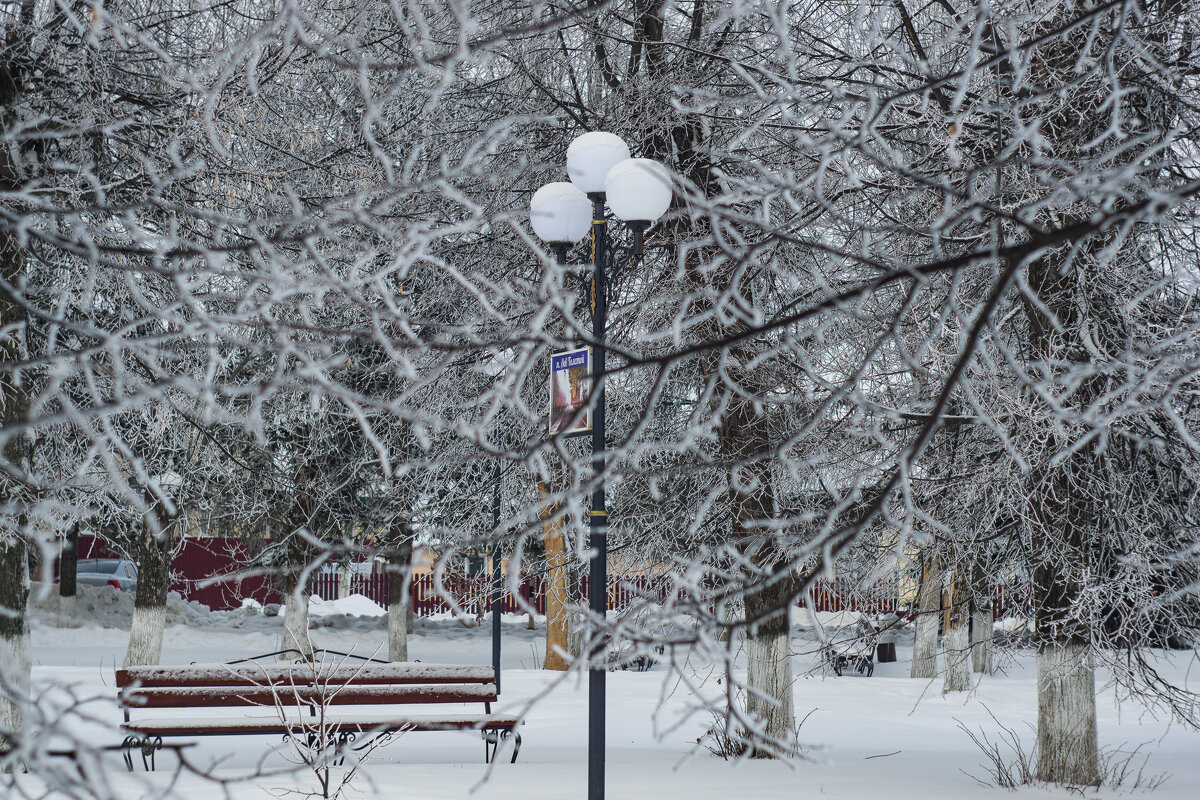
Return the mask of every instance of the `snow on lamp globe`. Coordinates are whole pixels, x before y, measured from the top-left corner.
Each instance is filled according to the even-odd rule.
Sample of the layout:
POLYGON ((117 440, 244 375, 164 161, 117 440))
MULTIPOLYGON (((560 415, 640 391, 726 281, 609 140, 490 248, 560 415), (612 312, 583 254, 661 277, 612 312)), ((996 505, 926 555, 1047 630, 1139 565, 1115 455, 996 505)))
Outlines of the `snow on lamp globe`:
POLYGON ((670 174, 662 164, 652 159, 638 158, 628 158, 614 165, 607 174, 605 181, 606 200, 609 207, 617 217, 631 224, 644 223, 646 227, 659 219, 669 208, 672 195, 672 184, 670 174))
POLYGON ((567 150, 567 170, 572 183, 586 194, 605 192, 605 179, 612 167, 630 157, 629 148, 621 138, 611 133, 596 131, 580 135, 572 141, 567 150))

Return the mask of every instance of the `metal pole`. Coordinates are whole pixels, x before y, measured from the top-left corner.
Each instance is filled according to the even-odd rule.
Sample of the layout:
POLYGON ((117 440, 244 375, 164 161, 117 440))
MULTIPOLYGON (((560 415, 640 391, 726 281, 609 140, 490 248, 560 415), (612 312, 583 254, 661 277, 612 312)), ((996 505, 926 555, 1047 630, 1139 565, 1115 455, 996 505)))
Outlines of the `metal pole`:
MULTIPOLYGON (((593 477, 597 478, 590 511, 590 548, 591 552, 589 592, 590 608, 602 622, 607 616, 607 514, 603 475, 605 464, 605 339, 607 304, 607 252, 604 192, 588 194, 593 203, 592 243, 593 249, 592 311, 593 361, 592 368, 596 398, 593 410, 592 451, 593 477)), ((590 657, 589 688, 589 731, 588 800, 603 800, 605 793, 605 725, 607 658, 607 641, 602 632, 596 638, 590 657)))
POLYGON ((495 464, 493 478, 493 534, 494 538, 492 550, 492 582, 491 605, 492 627, 492 661, 497 696, 501 690, 501 669, 500 665, 501 647, 501 622, 502 600, 501 595, 502 583, 500 559, 501 551, 498 535, 500 524, 501 497, 500 493, 501 473, 501 460, 497 456, 495 464))

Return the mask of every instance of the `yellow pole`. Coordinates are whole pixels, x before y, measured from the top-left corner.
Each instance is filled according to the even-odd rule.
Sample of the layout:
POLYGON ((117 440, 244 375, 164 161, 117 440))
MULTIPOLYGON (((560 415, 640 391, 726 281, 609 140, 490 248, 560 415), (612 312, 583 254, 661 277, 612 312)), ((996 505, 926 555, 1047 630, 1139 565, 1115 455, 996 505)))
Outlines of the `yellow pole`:
MULTIPOLYGON (((566 610, 568 599, 568 582, 569 572, 563 536, 561 530, 561 520, 553 518, 556 508, 546 503, 542 510, 544 539, 547 564, 545 603, 546 619, 546 646, 544 668, 548 670, 566 671, 569 665, 565 657, 568 653, 569 620, 566 610)), ((539 481, 539 490, 543 501, 549 494, 546 484, 539 481)))

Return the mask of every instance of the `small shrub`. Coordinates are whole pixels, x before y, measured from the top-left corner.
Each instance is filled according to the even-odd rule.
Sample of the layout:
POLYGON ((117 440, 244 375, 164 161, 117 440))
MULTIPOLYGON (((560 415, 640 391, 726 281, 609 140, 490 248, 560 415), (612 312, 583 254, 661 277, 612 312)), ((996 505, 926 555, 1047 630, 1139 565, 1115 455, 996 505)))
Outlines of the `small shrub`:
MULTIPOLYGON (((966 773, 982 785, 1013 789, 1026 785, 1044 783, 1035 777, 1037 754, 1036 744, 1026 750, 1020 737, 1015 730, 1001 724, 989 710, 989 714, 999 727, 998 739, 994 742, 982 728, 978 733, 967 728, 961 721, 958 726, 984 754, 986 775, 982 777, 966 773)), ((1149 755, 1141 753, 1144 743, 1128 751, 1121 747, 1102 749, 1100 753, 1100 765, 1101 786, 1112 790, 1121 789, 1127 792, 1152 791, 1164 783, 1169 776, 1165 774, 1146 774, 1145 769, 1149 755)), ((1030 729, 1036 742, 1036 731, 1031 724, 1030 729)), ((1091 787, 1072 787, 1082 792, 1091 787)))
POLYGON ((794 725, 790 737, 790 748, 781 753, 777 743, 771 742, 764 747, 760 738, 755 747, 755 737, 745 726, 740 724, 736 717, 716 710, 710 710, 712 722, 708 729, 696 739, 697 744, 703 746, 711 753, 725 760, 735 760, 760 757, 807 758, 806 749, 799 744, 799 732, 803 725, 816 709, 812 709, 794 725))
POLYGON ((1145 770, 1149 757, 1149 753, 1143 754, 1139 751, 1149 743, 1142 743, 1128 751, 1120 747, 1100 751, 1100 768, 1103 784, 1111 789, 1123 789, 1128 792, 1145 791, 1152 791, 1164 783, 1170 776, 1164 773, 1147 774, 1145 770))
POLYGON ((984 754, 987 760, 983 765, 987 771, 985 778, 966 773, 982 785, 1012 789, 1035 782, 1034 769, 1036 762, 1036 743, 1026 752, 1020 737, 1014 729, 1004 726, 992 715, 1000 730, 999 739, 993 742, 982 728, 977 734, 958 721, 958 726, 984 754))
POLYGON ((725 715, 714 711, 710 711, 712 722, 706 732, 696 739, 697 743, 703 746, 711 753, 725 760, 736 760, 746 756, 748 747, 744 736, 735 732, 732 720, 725 715))

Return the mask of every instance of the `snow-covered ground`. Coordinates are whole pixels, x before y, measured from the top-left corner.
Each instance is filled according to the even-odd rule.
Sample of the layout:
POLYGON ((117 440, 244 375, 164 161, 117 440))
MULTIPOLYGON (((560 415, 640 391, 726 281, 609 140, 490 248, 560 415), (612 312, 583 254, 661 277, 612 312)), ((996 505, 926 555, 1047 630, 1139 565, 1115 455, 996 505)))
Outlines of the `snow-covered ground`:
MULTIPOLYGON (((1007 796, 1005 790, 981 787, 970 775, 985 776, 984 758, 958 724, 997 738, 998 722, 1022 732, 1029 746, 1035 711, 1032 657, 1022 654, 1001 664, 1004 672, 984 679, 973 693, 942 698, 939 683, 908 679, 910 641, 900 634, 897 663, 878 665, 874 677, 800 677, 794 686, 797 716, 808 715, 800 734, 809 759, 792 764, 759 761, 725 762, 696 744, 711 720, 705 714, 682 719, 696 699, 663 669, 608 674, 607 797, 701 799, 827 797, 857 800, 1007 796)), ((488 772, 478 734, 461 732, 407 734, 373 754, 350 796, 401 798, 582 798, 586 797, 587 680, 539 670, 543 630, 527 630, 524 617, 511 616, 503 624, 503 691, 499 711, 525 710, 531 700, 518 764, 500 763, 488 772)), ((34 679, 45 707, 65 702, 67 686, 94 721, 67 721, 74 730, 92 730, 95 743, 120 741, 112 726, 121 719, 114 703, 113 670, 123 656, 128 636, 127 598, 106 589, 82 599, 74 627, 53 627, 44 614, 33 627, 34 679)), ((1200 736, 1130 703, 1118 704, 1109 686, 1099 694, 1100 743, 1105 747, 1146 745, 1146 773, 1169 776, 1151 797, 1200 798, 1200 736)), ((163 663, 219 662, 276 649, 282 619, 253 608, 217 613, 175 602, 165 636, 163 663)), ((188 800, 268 797, 293 788, 314 788, 311 776, 293 772, 217 786, 196 775, 175 775, 175 756, 163 753, 156 773, 127 773, 115 753, 108 773, 119 798, 161 797, 167 789, 188 800)), ((490 626, 472 627, 445 618, 417 621, 409 655, 425 663, 490 664, 490 626)), ((257 768, 286 769, 289 748, 276 737, 206 738, 186 751, 193 765, 215 765, 215 776, 235 779, 257 768)), ((341 615, 337 605, 312 618, 315 645, 367 654, 386 651, 386 617, 341 615)), ((1161 662, 1164 673, 1180 681, 1196 666, 1193 653, 1176 653, 1161 662)), ((1022 788, 1027 797, 1068 797, 1078 793, 1060 789, 1022 788)), ((811 646, 812 629, 797 627, 797 650, 811 646)), ((798 675, 811 669, 811 655, 796 655, 798 675)), ((705 691, 720 692, 715 673, 702 685, 705 691)), ((350 598, 343 607, 371 611, 360 599, 350 598)), ((1092 796, 1123 796, 1126 792, 1104 789, 1092 796)), ((696 665, 697 679, 705 677, 704 665, 696 665)))

